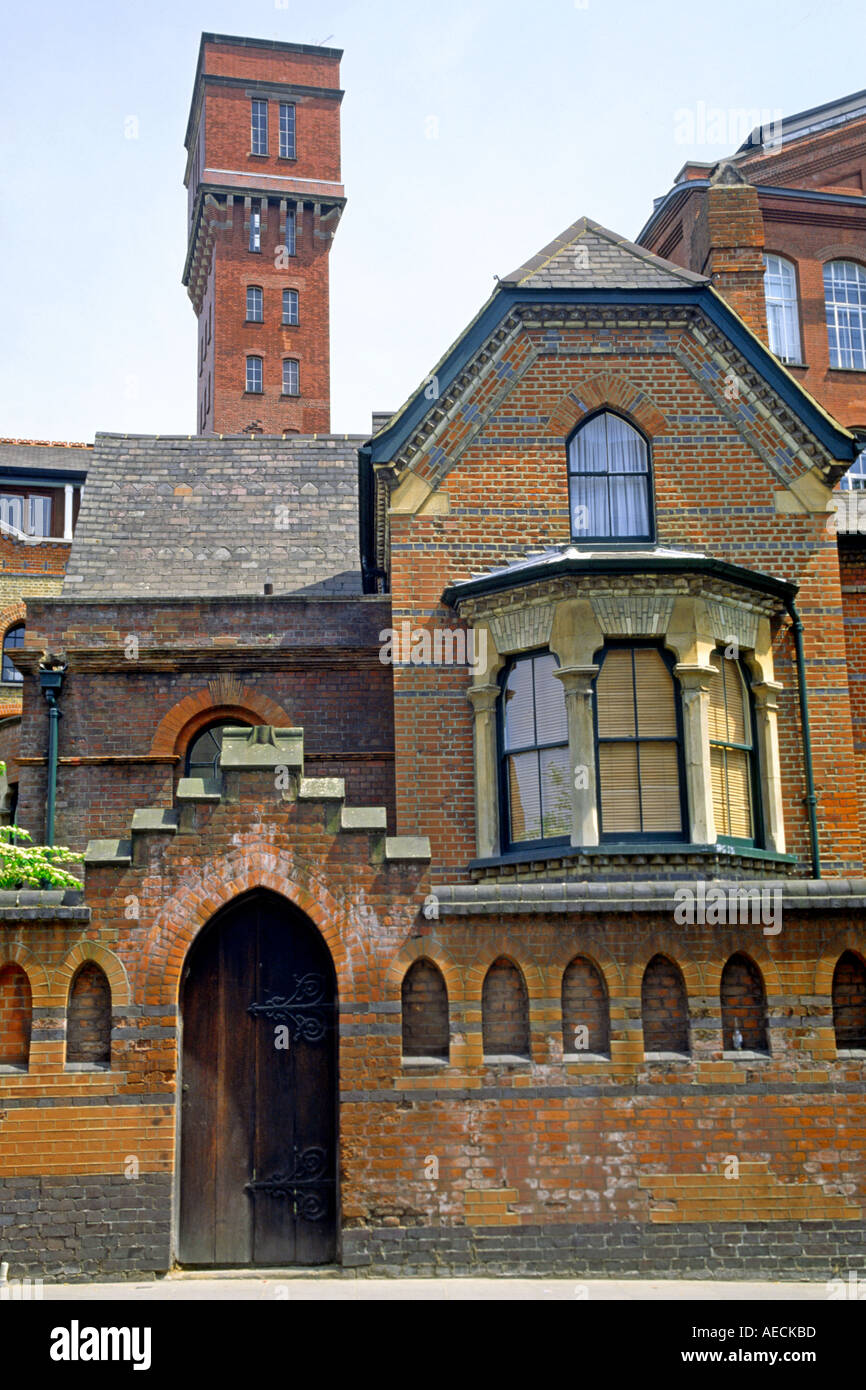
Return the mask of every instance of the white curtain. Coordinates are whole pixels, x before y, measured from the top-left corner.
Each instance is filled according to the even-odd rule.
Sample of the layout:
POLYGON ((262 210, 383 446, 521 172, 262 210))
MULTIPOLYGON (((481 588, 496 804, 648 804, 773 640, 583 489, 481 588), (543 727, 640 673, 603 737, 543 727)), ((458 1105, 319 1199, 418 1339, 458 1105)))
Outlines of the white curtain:
POLYGON ((621 538, 649 536, 648 456, 645 441, 626 421, 615 415, 604 412, 592 418, 573 438, 570 448, 570 469, 572 524, 574 536, 621 538))

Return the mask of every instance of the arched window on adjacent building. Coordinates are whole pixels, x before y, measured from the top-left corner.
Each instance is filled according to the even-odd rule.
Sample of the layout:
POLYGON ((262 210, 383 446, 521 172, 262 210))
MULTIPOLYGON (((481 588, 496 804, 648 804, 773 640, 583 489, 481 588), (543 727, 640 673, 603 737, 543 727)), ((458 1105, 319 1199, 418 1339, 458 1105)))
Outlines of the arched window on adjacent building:
POLYGON ((71 983, 67 1011, 66 1056, 67 1064, 98 1066, 109 1066, 111 1058, 111 991, 107 976, 97 963, 88 960, 78 969, 71 983))
POLYGON ((0 967, 0 1067, 28 1068, 32 1021, 32 994, 29 980, 24 970, 16 963, 8 963, 0 967))
POLYGON ((251 322, 263 322, 263 291, 260 286, 248 285, 246 291, 246 321, 251 322))
POLYGON ((504 675, 500 705, 500 727, 502 750, 503 843, 514 847, 569 839, 571 822, 571 787, 565 695, 561 681, 556 677, 557 659, 550 651, 513 660, 504 675))
POLYGON ((447 1061, 449 1056, 449 1013, 447 988, 440 970, 430 959, 420 958, 409 969, 403 979, 401 993, 402 1027, 402 1054, 404 1058, 426 1058, 447 1061))
POLYGON ((798 363, 802 362, 796 270, 793 262, 774 254, 764 254, 764 285, 769 345, 772 352, 785 363, 798 363))
POLYGON ((611 644, 602 653, 596 682, 596 706, 600 833, 605 838, 684 838, 682 743, 678 688, 666 655, 658 647, 611 644))
POLYGON ((263 389, 263 359, 258 356, 247 356, 246 361, 246 391, 252 393, 261 393, 263 389))
POLYGON ((215 722, 199 732, 189 743, 186 754, 185 773, 186 777, 210 780, 218 779, 220 775, 220 760, 224 730, 230 727, 246 727, 241 720, 223 720, 215 722))
POLYGON ((846 951, 840 957, 835 968, 832 983, 832 1001, 836 1047, 844 1049, 866 1049, 866 965, 853 951, 846 951))
POLYGON ((737 953, 729 958, 722 972, 720 994, 723 1047, 725 1051, 737 1050, 769 1052, 766 997, 763 979, 758 966, 744 953, 737 953))
POLYGON ((565 1055, 586 1053, 608 1056, 610 1049, 610 1026, 608 996, 603 977, 593 962, 584 957, 577 957, 566 967, 562 982, 562 998, 563 1050, 565 1055))
POLYGON ((757 787, 754 762, 754 738, 751 702, 740 661, 717 650, 709 659, 717 674, 710 679, 709 714, 710 762, 716 837, 756 843, 757 787))
POLYGON ((13 626, 7 630, 3 640, 2 679, 3 683, 23 683, 23 673, 19 671, 12 661, 10 653, 24 645, 25 624, 21 623, 13 626))
POLYGON ((582 423, 568 441, 568 463, 572 537, 578 541, 651 540, 653 535, 649 451, 644 437, 623 418, 609 411, 601 411, 582 423))
POLYGON ((495 961, 488 970, 482 988, 482 1028, 484 1057, 488 1059, 509 1058, 527 1059, 530 1055, 530 1041, 528 995, 522 972, 512 961, 503 957, 495 961))
POLYGON ((675 962, 658 953, 649 962, 644 973, 641 990, 641 1010, 645 1053, 672 1053, 688 1055, 690 1051, 688 1007, 686 990, 681 972, 675 962))
POLYGON ((866 370, 866 268, 853 261, 839 260, 826 263, 823 271, 830 366, 837 369, 866 370))

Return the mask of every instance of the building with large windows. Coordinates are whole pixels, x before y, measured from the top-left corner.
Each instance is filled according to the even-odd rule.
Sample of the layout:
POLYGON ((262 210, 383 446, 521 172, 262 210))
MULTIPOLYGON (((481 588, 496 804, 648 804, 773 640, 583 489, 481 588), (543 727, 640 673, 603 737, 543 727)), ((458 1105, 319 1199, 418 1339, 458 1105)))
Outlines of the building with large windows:
MULTIPOLYGON (((85 852, 85 892, 0 897, 0 1178, 10 1270, 125 1277, 192 1267, 335 1265, 350 1271, 825 1277, 858 1268, 865 1225, 866 796, 858 738, 864 658, 852 616, 856 585, 837 539, 832 498, 861 450, 853 419, 835 419, 794 370, 794 316, 782 247, 742 249, 755 212, 739 172, 718 171, 702 192, 715 252, 699 269, 664 258, 583 217, 505 278, 403 406, 357 437, 275 431, 181 438, 97 435, 62 592, 31 598, 15 665, 24 675, 19 813, 38 838, 51 785, 58 840, 85 852), (56 770, 47 759, 48 712, 38 677, 42 652, 64 654, 53 692, 62 715, 56 770), (767 342, 767 313, 788 347, 767 342)), ((274 132, 261 112, 272 45, 245 41, 237 109, 257 159, 274 132)), ((238 277, 251 325, 263 304, 238 277)), ((232 370, 248 374, 251 358, 245 339, 232 370)))

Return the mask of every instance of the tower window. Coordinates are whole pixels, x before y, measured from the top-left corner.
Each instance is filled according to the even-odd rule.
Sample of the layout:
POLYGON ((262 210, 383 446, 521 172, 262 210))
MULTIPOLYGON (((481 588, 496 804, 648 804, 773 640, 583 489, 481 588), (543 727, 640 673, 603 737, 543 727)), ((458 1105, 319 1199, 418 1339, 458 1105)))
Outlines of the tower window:
POLYGON ((294 207, 286 210, 285 241, 286 253, 291 256, 296 255, 296 213, 294 207))
POLYGON ((642 436, 624 419, 607 411, 602 411, 581 425, 568 444, 569 484, 573 539, 587 541, 652 540, 650 508, 648 448, 642 436))
POLYGON ((263 322, 263 292, 260 286, 248 286, 246 292, 246 317, 248 322, 263 322))
POLYGON ((299 395, 299 364, 297 360, 293 359, 285 359, 282 364, 283 370, 283 394, 293 396, 299 395))
POLYGON ((282 319, 283 325, 296 326, 299 322, 299 300, 298 291, 293 289, 284 289, 282 293, 282 319))
POLYGON ((280 103, 279 130, 279 153, 281 158, 295 158, 296 152, 295 132, 296 128, 295 117, 295 105, 290 103, 280 103))
POLYGON ((268 155, 268 101, 253 99, 251 105, 251 154, 256 155, 268 155))
POLYGON ((255 356, 248 356, 246 360, 246 392, 262 393, 263 389, 263 362, 261 357, 255 356))
POLYGON ((249 242, 249 251, 257 253, 261 251, 261 215, 260 208, 256 204, 251 210, 249 227, 250 231, 249 242))

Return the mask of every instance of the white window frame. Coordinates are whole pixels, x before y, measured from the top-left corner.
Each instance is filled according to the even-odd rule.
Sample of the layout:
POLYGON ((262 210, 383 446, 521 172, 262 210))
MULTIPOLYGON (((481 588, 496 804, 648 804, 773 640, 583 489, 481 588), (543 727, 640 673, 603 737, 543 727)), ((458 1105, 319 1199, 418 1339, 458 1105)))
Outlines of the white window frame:
POLYGON ((279 109, 279 154, 281 158, 296 159, 296 108, 294 103, 281 102, 279 109))
POLYGON ((866 267, 852 260, 833 260, 825 263, 823 269, 825 306, 830 364, 831 369, 866 371, 866 267))
POLYGON ((263 360, 261 356, 249 355, 246 359, 246 391, 250 393, 261 394, 263 390, 263 360), (251 385, 251 380, 255 383, 256 379, 258 384, 251 385))
POLYGON ((261 156, 268 154, 268 101, 260 98, 251 100, 251 154, 261 156))
POLYGON ((775 253, 765 253, 764 258, 764 291, 767 316, 768 337, 770 349, 782 362, 800 365, 803 361, 801 341, 796 266, 792 261, 775 253))
POLYGON ((282 381, 283 395, 300 396, 300 365, 298 359, 283 359, 282 366, 282 381), (292 375, 295 379, 292 384, 292 375))
POLYGON ((299 292, 293 288, 284 288, 282 292, 282 326, 299 326, 299 292), (287 311, 287 303, 290 307, 287 311))

